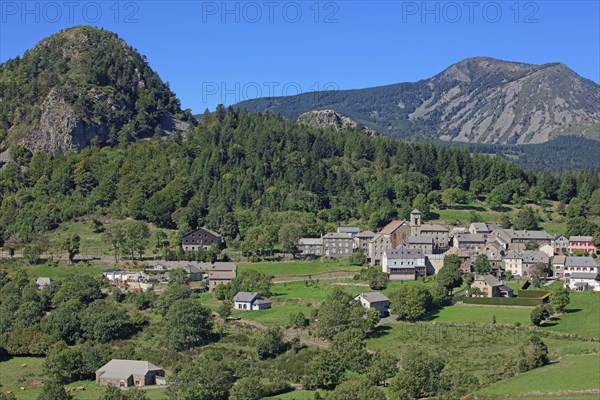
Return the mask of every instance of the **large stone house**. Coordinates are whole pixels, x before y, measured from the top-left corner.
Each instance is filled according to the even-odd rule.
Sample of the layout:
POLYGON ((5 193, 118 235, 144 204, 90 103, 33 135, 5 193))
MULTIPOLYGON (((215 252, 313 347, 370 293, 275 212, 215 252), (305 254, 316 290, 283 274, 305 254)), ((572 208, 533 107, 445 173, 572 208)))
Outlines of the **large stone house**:
POLYGON ((562 235, 558 234, 554 237, 553 243, 554 251, 555 256, 556 255, 564 255, 568 253, 569 251, 569 239, 562 235))
POLYGON ((382 271, 387 274, 390 280, 416 280, 417 277, 423 276, 427 276, 427 269, 426 258, 420 249, 410 249, 405 246, 394 249, 389 249, 385 251, 382 260, 382 271))
POLYGON ((489 242, 497 241, 505 250, 524 250, 527 244, 531 242, 536 242, 540 246, 547 244, 552 244, 554 237, 543 231, 525 230, 518 230, 498 228, 493 231, 488 237, 489 242))
POLYGON ((550 259, 547 254, 541 251, 513 250, 509 250, 504 258, 505 266, 505 271, 515 276, 527 277, 530 276, 529 270, 536 264, 541 263, 547 265, 549 268, 549 263, 550 259))
POLYGON ((213 231, 203 227, 201 227, 190 232, 183 236, 182 241, 182 247, 185 252, 197 252, 201 248, 207 250, 213 245, 220 247, 222 243, 221 235, 213 231))
POLYGON ((360 229, 359 227, 345 226, 341 226, 337 228, 337 233, 344 233, 352 237, 353 238, 360 233, 360 229))
POLYGON ((596 254, 597 250, 596 246, 593 241, 593 236, 571 236, 569 239, 569 253, 572 254, 586 253, 589 254, 596 254))
POLYGON ((503 258, 505 254, 503 247, 496 242, 492 242, 486 244, 483 250, 483 254, 487 256, 490 264, 491 270, 493 275, 499 276, 504 269, 504 262, 503 258))
POLYGON ((165 372, 163 368, 158 367, 147 361, 127 360, 113 359, 96 371, 96 382, 100 385, 110 385, 118 387, 143 386, 157 384, 166 384, 165 378, 165 372))
POLYGON ((233 300, 235 309, 240 310, 253 311, 271 308, 272 302, 264 299, 257 293, 251 292, 240 292, 235 295, 233 300))
POLYGON ((354 250, 362 250, 367 257, 369 253, 369 243, 376 235, 376 233, 369 231, 363 231, 359 233, 354 237, 354 250))
POLYGON ((299 238, 298 248, 301 254, 305 256, 321 256, 323 253, 323 238, 299 238))
POLYGON ((345 233, 327 233, 323 238, 323 254, 325 257, 336 258, 345 258, 350 256, 353 252, 353 238, 349 235, 345 233))
POLYGON ((433 254, 433 238, 429 236, 409 236, 407 247, 410 249, 420 249, 423 254, 433 254))
POLYGON ((564 278, 564 270, 567 257, 568 256, 562 255, 555 255, 552 260, 552 264, 554 276, 558 279, 563 280, 564 278))
POLYGON ((504 285, 495 277, 489 274, 487 275, 476 275, 471 285, 471 288, 475 288, 480 290, 482 294, 482 297, 513 297, 513 291, 511 288, 504 285))
POLYGON ((453 239, 453 243, 454 247, 458 247, 462 250, 467 252, 473 256, 474 255, 483 254, 486 243, 486 239, 483 234, 475 234, 467 233, 465 234, 459 234, 455 235, 453 239))
POLYGON ((460 249, 457 247, 451 247, 443 254, 444 258, 450 255, 455 255, 459 258, 460 262, 460 269, 462 273, 468 273, 472 272, 472 266, 471 257, 469 253, 460 249))
POLYGON ((473 222, 469 227, 468 232, 472 234, 478 234, 483 235, 483 237, 487 239, 488 235, 496 229, 500 228, 500 225, 498 224, 482 222, 473 222))
POLYGON ((378 232, 368 244, 368 260, 371 265, 381 265, 381 261, 383 257, 384 251, 392 247, 391 246, 390 236, 379 233, 378 232))
POLYGON ((370 292, 366 293, 361 293, 354 298, 359 301, 363 307, 368 309, 372 308, 378 311, 382 317, 387 317, 389 314, 390 301, 388 297, 379 292, 370 292))
POLYGON ((237 273, 237 266, 235 263, 227 262, 213 263, 208 269, 209 288, 209 292, 213 292, 219 284, 228 285, 236 277, 237 273))
POLYGON ((423 224, 419 229, 419 236, 431 237, 433 241, 433 249, 435 253, 435 251, 442 252, 447 250, 449 246, 449 231, 444 226, 437 224, 423 224))
POLYGON ((393 220, 383 228, 380 232, 383 235, 389 236, 391 248, 395 248, 403 244, 407 243, 408 239, 411 235, 410 225, 407 221, 393 220))

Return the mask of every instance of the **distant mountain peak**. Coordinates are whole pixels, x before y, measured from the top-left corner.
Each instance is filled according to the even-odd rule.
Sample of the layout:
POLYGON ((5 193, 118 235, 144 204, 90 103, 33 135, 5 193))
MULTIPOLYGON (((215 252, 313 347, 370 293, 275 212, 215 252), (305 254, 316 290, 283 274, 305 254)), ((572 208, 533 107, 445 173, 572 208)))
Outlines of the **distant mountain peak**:
POLYGON ((330 109, 389 136, 402 138, 427 140, 436 139, 451 141, 503 144, 541 143, 562 135, 576 135, 600 140, 600 85, 578 75, 563 63, 556 62, 539 65, 499 60, 489 57, 472 57, 453 64, 433 77, 413 83, 402 83, 372 88, 343 91, 320 92, 318 105, 314 103, 315 96, 302 95, 272 99, 259 99, 244 101, 233 106, 256 111, 278 112, 289 118, 297 118, 300 114, 317 109, 330 109))

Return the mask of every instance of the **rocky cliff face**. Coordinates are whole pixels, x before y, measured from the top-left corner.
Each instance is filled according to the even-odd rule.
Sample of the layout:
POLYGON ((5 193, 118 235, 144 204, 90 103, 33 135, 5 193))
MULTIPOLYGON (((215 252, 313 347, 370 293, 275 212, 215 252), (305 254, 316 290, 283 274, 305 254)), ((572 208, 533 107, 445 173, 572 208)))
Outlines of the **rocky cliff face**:
POLYGON ((337 130, 345 129, 354 130, 358 130, 367 135, 372 136, 378 133, 367 127, 360 125, 355 121, 332 110, 315 110, 302 114, 297 118, 297 122, 304 125, 319 127, 328 127, 337 130))
POLYGON ((287 97, 250 100, 234 105, 252 111, 278 112, 288 118, 297 118, 300 114, 317 109, 329 109, 346 116, 361 124, 367 125, 387 136, 409 139, 437 139, 453 141, 501 144, 541 143, 562 135, 576 135, 600 140, 600 85, 578 75, 563 64, 557 63, 538 65, 510 62, 480 57, 465 60, 453 65, 434 77, 414 83, 403 83, 366 89, 323 92, 319 94, 317 104, 314 95, 309 94, 287 97))
POLYGON ((38 124, 30 129, 27 135, 23 137, 22 142, 26 147, 32 151, 42 151, 52 153, 61 152, 78 151, 90 144, 92 138, 97 137, 100 142, 106 141, 110 129, 108 123, 86 123, 65 100, 58 94, 56 90, 52 90, 43 103, 41 107, 42 112, 38 124))

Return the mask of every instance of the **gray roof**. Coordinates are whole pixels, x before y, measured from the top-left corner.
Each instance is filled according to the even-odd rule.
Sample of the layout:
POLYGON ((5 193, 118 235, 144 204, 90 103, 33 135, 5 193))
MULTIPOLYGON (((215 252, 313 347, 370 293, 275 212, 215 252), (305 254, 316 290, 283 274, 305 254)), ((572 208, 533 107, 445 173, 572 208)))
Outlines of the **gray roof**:
POLYGON ((48 277, 39 277, 38 279, 37 277, 36 284, 39 286, 46 286, 51 284, 51 279, 48 277))
POLYGON ((600 276, 598 273, 574 272, 569 275, 569 278, 574 279, 599 280, 600 280, 600 276))
POLYGON ((322 245, 323 243, 321 238, 302 238, 299 240, 299 244, 302 245, 322 245))
POLYGON ((593 237, 591 236, 572 236, 568 238, 570 242, 593 242, 593 237))
POLYGON ((486 275, 476 275, 474 279, 476 281, 483 281, 487 284, 492 287, 502 286, 502 283, 495 277, 492 275, 488 274, 486 275))
POLYGON ((209 274, 209 280, 233 280, 236 276, 236 271, 210 271, 209 274))
POLYGON ((447 228, 441 225, 437 224, 425 224, 420 227, 421 232, 425 231, 436 232, 448 232, 447 228))
POLYGON ((514 234, 513 238, 515 239, 538 240, 536 239, 543 240, 550 240, 553 238, 551 235, 544 231, 526 230, 517 230, 519 231, 514 231, 513 230, 514 234))
POLYGON ((195 265, 189 264, 190 265, 181 266, 177 266, 169 268, 170 269, 182 269, 188 273, 199 273, 203 272, 203 269, 195 265))
POLYGON ((549 258, 547 254, 541 251, 533 250, 529 251, 525 250, 509 250, 506 255, 504 259, 522 259, 523 263, 529 264, 534 263, 549 263, 549 258))
POLYGON ((389 302, 389 298, 383 294, 379 292, 370 292, 366 293, 362 293, 356 296, 356 298, 361 297, 363 298, 370 303, 385 302, 389 302))
POLYGON ((338 233, 352 233, 357 234, 360 232, 360 228, 359 227, 347 226, 339 226, 337 230, 338 233))
POLYGON ((421 212, 417 209, 413 209, 415 210, 411 211, 411 214, 421 214, 421 212))
POLYGON ((409 249, 403 246, 396 249, 387 249, 385 252, 387 259, 416 259, 424 257, 421 249, 409 249))
POLYGON ((237 264, 232 262, 216 262, 211 264, 207 263, 202 263, 202 267, 210 271, 233 271, 233 272, 237 271, 237 264))
POLYGON ((590 268, 598 267, 598 263, 593 258, 589 257, 567 256, 565 262, 565 267, 585 267, 590 268))
POLYGON ((492 231, 501 227, 501 225, 497 223, 486 223, 487 226, 489 231, 492 232, 492 231))
POLYGON ((410 236, 408 240, 409 245, 410 244, 423 244, 432 245, 433 243, 433 237, 429 236, 410 236))
POLYGON ((233 300, 236 302, 246 302, 251 303, 256 300, 260 299, 260 295, 258 293, 252 292, 238 292, 235 296, 233 300))
POLYGON ((329 233, 324 236, 323 238, 326 239, 352 239, 352 238, 349 234, 345 233, 344 233, 332 232, 334 233, 329 233))
POLYGON ((375 233, 371 231, 363 231, 359 233, 354 237, 361 238, 371 238, 375 237, 376 233, 375 233))
POLYGON ((483 235, 479 234, 458 233, 455 237, 459 242, 468 243, 484 243, 487 241, 486 240, 483 235))
POLYGON ((568 256, 560 255, 556 255, 558 256, 554 256, 553 260, 553 264, 556 265, 561 265, 565 264, 567 257, 568 256))
POLYGON ((150 371, 162 370, 163 369, 147 361, 129 360, 113 359, 96 371, 96 373, 106 378, 121 378, 126 379, 132 375, 145 375, 150 371))
POLYGON ((486 223, 480 222, 475 222, 471 224, 477 233, 483 233, 481 232, 487 233, 491 232, 491 231, 486 223))
POLYGON ((268 300, 262 299, 258 299, 254 301, 254 304, 272 304, 272 302, 268 300))

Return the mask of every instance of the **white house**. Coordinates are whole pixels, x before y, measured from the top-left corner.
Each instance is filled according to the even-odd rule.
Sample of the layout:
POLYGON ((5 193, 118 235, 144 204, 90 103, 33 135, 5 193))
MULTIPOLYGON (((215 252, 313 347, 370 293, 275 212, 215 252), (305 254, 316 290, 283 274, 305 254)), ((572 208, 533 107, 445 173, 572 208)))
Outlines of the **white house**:
POLYGON ((359 301, 363 307, 368 309, 372 308, 378 311, 383 318, 389 315, 389 309, 390 301, 386 296, 379 292, 371 292, 367 293, 361 293, 354 298, 359 301))
POLYGON ((574 290, 585 291, 600 291, 600 273, 596 272, 574 272, 570 274, 566 281, 565 285, 574 290))
POLYGON ((420 249, 410 249, 405 246, 401 246, 396 249, 388 249, 383 253, 382 264, 382 271, 387 274, 390 280, 415 280, 418 276, 427 276, 427 271, 426 258, 420 249))
POLYGON ((566 256, 564 263, 564 276, 568 278, 571 274, 580 272, 585 273, 597 273, 599 266, 596 260, 591 257, 579 256, 566 256))
POLYGON ((110 269, 103 272, 103 277, 105 277, 108 281, 113 282, 141 282, 147 280, 147 276, 141 272, 125 271, 110 269))
POLYGON ((271 301, 266 300, 262 299, 258 293, 250 292, 238 292, 234 298, 234 308, 237 310, 258 310, 267 309, 271 308, 271 301))

